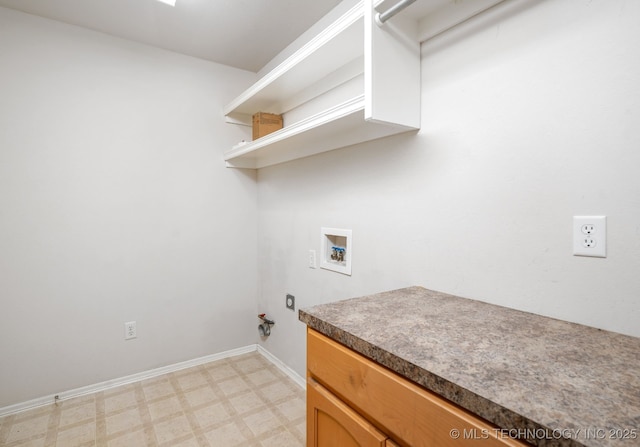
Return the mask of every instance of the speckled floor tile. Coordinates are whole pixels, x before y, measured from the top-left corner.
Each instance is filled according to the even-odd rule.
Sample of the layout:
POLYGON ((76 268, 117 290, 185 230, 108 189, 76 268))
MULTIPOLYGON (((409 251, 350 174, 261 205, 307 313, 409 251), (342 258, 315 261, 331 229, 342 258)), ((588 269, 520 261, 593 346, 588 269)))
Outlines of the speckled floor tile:
POLYGON ((0 447, 58 447, 139 446, 166 447, 175 445, 205 447, 241 445, 246 446, 305 446, 304 433, 300 428, 305 426, 305 392, 259 353, 252 353, 217 361, 120 387, 0 418, 0 447))

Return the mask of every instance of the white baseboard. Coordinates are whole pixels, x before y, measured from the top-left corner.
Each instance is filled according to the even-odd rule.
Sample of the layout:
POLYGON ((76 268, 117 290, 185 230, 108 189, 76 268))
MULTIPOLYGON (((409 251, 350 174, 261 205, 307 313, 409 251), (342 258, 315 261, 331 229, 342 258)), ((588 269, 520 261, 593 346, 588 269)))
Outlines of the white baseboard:
POLYGON ((303 389, 307 390, 306 389, 306 379, 302 377, 292 369, 260 345, 257 345, 257 351, 277 367, 303 389))
MULTIPOLYGON (((165 374, 196 366, 218 360, 248 353, 254 352, 259 348, 256 344, 247 346, 178 363, 98 383, 38 398, 24 402, 0 408, 0 417, 18 413, 39 407, 51 404, 57 401, 62 401, 106 390, 120 386, 144 380, 165 374)), ((288 375, 291 374, 282 368, 287 368, 284 364, 270 354, 266 354, 260 353, 270 360, 288 375)))
POLYGON ((306 389, 306 380, 268 351, 261 346, 256 344, 222 352, 158 368, 127 376, 42 397, 16 404, 0 408, 0 417, 18 413, 39 407, 48 405, 58 401, 62 401, 106 390, 120 386, 140 381, 218 360, 257 351, 290 378, 303 389, 306 389))

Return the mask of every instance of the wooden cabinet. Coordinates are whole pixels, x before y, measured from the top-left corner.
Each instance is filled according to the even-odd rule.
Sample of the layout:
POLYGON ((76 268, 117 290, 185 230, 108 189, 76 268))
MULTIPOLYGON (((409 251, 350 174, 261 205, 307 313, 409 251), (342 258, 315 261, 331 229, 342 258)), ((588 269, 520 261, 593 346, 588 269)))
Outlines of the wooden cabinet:
MULTIPOLYGON (((308 329, 307 337, 308 401, 308 446, 322 446, 316 440, 331 438, 334 433, 350 433, 355 440, 356 427, 362 429, 358 434, 365 431, 379 433, 384 439, 372 438, 383 444, 343 444, 348 445, 380 445, 406 447, 522 447, 529 445, 513 439, 497 436, 496 427, 467 411, 339 344, 312 329, 308 329), (318 420, 318 414, 323 414, 322 419, 318 420), (326 399, 320 407, 320 399, 326 399)), ((333 441, 333 445, 344 445, 333 441)))
POLYGON ((307 385, 307 401, 308 421, 311 421, 307 435, 307 446, 314 447, 385 447, 386 436, 344 403, 314 380, 310 378, 307 385))

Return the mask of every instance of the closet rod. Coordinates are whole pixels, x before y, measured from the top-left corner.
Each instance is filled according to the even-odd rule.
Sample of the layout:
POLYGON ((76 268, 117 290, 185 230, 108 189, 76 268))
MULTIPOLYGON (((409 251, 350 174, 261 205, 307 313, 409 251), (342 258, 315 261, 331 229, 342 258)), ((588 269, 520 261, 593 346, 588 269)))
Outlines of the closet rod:
POLYGON ((385 22, 410 5, 417 0, 401 0, 395 5, 383 13, 377 13, 375 16, 375 20, 378 26, 382 26, 385 22))

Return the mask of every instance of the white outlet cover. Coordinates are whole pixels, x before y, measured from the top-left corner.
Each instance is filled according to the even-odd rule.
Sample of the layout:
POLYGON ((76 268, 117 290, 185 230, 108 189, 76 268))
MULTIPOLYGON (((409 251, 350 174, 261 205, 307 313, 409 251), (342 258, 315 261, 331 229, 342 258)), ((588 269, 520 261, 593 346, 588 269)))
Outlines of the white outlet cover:
POLYGON ((125 322, 125 340, 129 340, 132 339, 137 338, 137 334, 136 323, 135 321, 125 322))
POLYGON ((308 264, 309 268, 313 268, 313 269, 317 268, 316 257, 316 251, 314 250, 309 250, 309 255, 308 264))
POLYGON ((606 258, 606 216, 573 216, 573 256, 599 257, 606 258))

